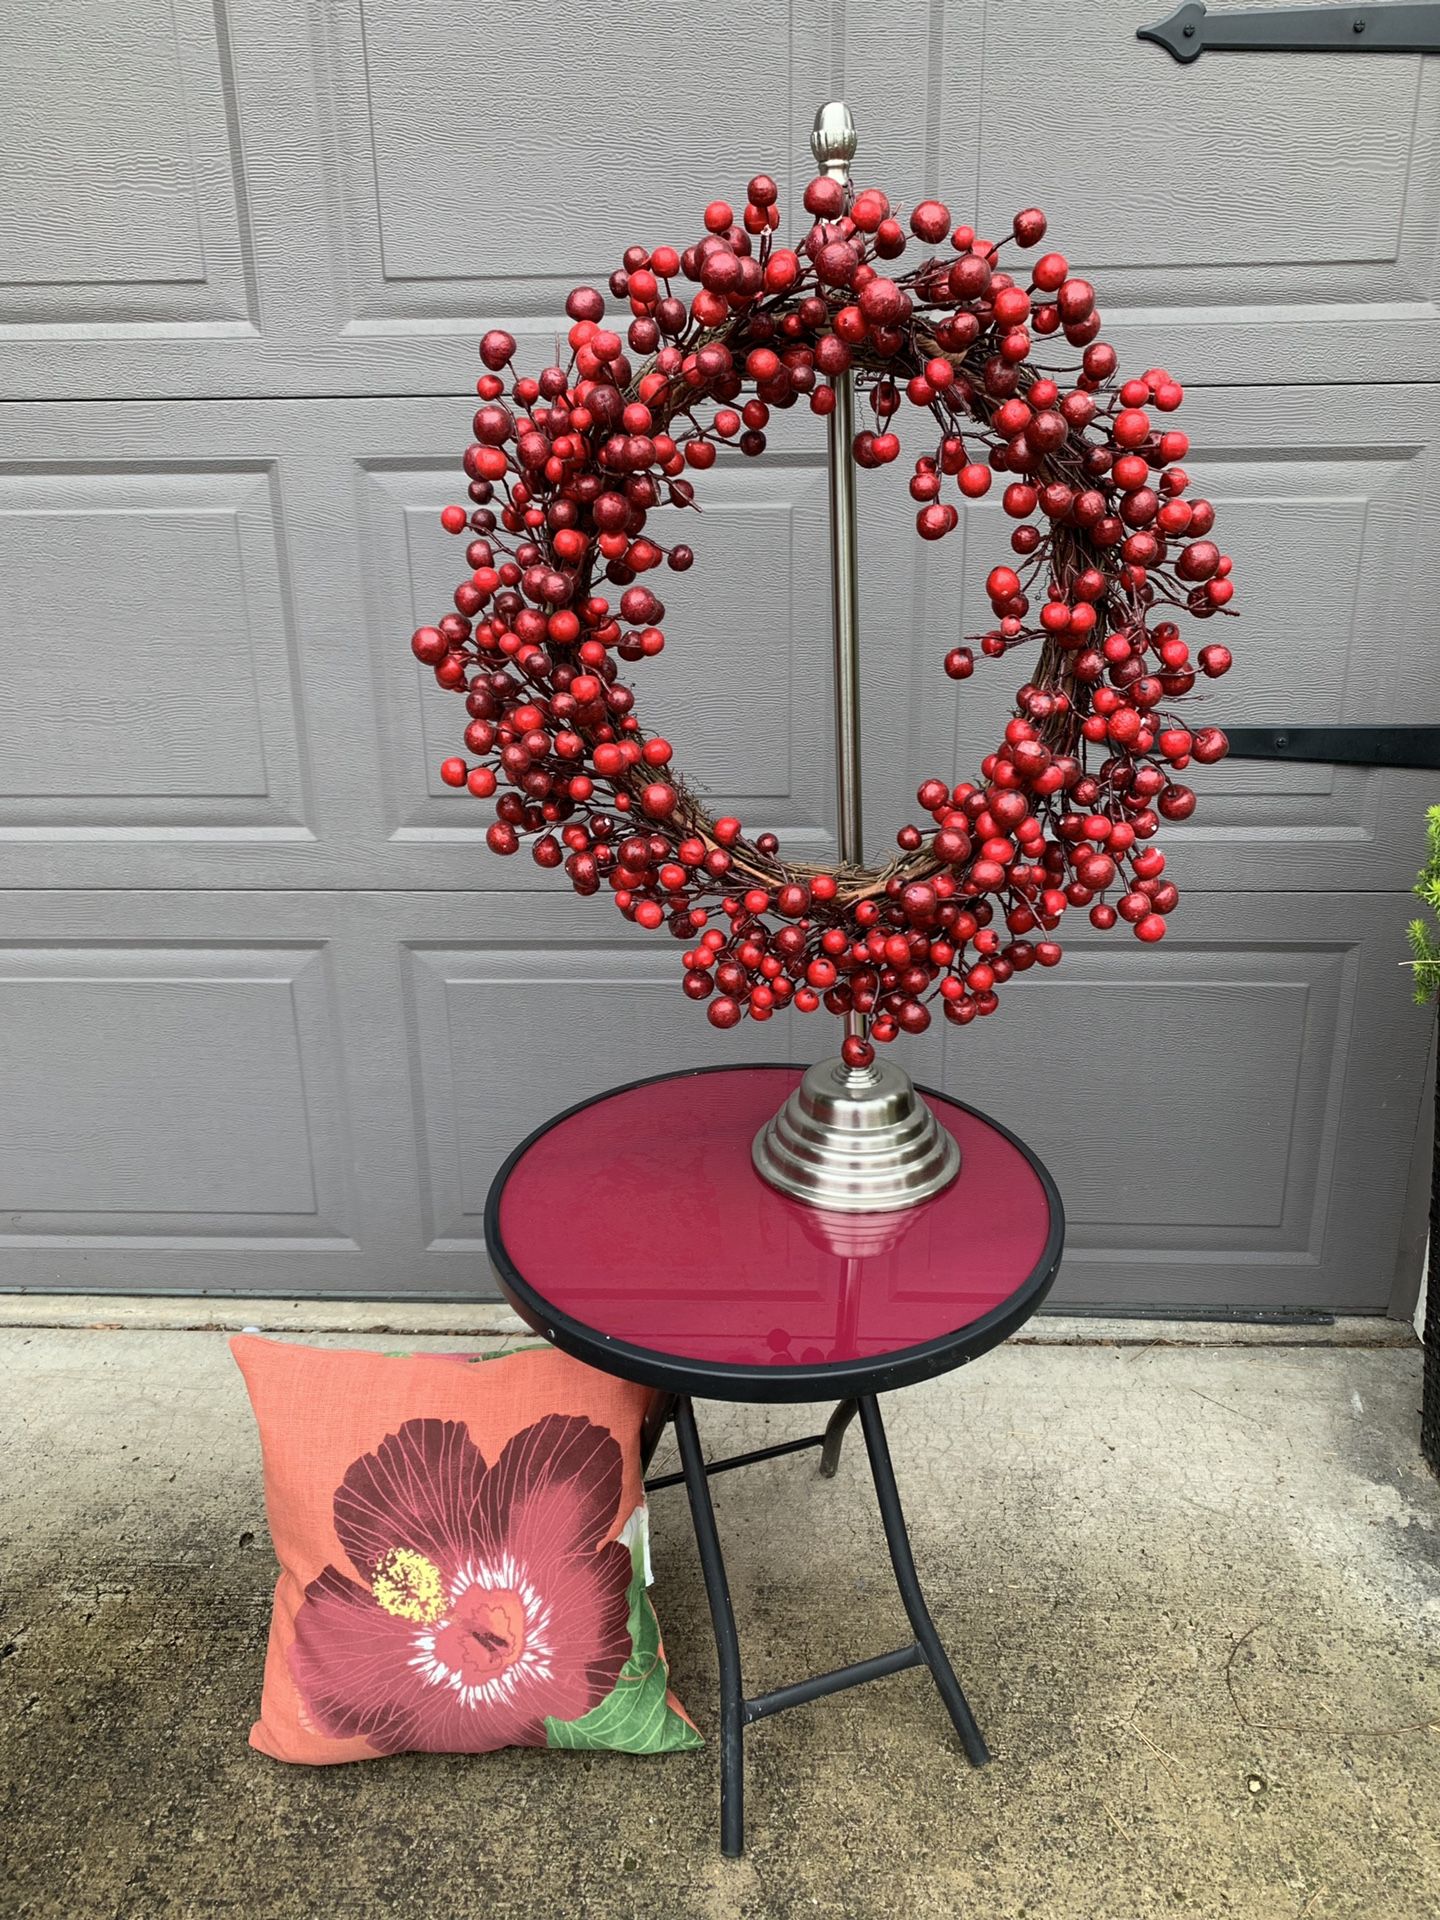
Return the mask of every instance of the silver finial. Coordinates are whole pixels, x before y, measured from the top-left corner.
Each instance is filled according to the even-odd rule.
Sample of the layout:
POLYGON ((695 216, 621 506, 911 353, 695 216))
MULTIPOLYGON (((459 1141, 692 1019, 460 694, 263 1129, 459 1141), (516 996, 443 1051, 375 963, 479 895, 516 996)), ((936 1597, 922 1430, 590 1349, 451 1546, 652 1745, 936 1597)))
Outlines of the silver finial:
POLYGON ((850 165, 856 150, 857 134, 855 120, 844 101, 831 101, 822 106, 816 114, 810 143, 815 160, 825 175, 849 183, 850 165))

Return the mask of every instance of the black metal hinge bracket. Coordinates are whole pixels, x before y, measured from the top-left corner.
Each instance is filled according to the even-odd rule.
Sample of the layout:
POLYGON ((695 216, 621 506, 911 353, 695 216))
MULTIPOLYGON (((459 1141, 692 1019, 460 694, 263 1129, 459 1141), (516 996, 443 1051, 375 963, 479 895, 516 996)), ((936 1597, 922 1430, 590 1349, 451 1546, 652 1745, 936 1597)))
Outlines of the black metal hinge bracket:
POLYGON ((1163 46, 1179 63, 1190 64, 1206 51, 1273 52, 1440 53, 1440 5, 1431 0, 1352 7, 1338 6, 1287 7, 1211 14, 1201 0, 1187 0, 1172 15, 1157 24, 1137 30, 1137 38, 1163 46))
POLYGON ((1406 725, 1380 726, 1277 726, 1225 728, 1231 758, 1258 760, 1313 762, 1380 767, 1440 769, 1440 726, 1406 725))

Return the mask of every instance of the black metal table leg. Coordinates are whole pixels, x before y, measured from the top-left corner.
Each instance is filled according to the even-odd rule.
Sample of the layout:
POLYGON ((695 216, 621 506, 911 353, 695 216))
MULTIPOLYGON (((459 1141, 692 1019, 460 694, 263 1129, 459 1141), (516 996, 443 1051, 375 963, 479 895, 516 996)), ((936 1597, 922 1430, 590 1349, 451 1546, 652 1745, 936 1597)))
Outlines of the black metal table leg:
POLYGON ((912 1666, 926 1665, 957 1730, 971 1765, 981 1767, 991 1758, 930 1616, 918 1581, 880 1412, 874 1396, 860 1396, 837 1405, 824 1435, 788 1442, 707 1464, 703 1456, 690 1397, 678 1395, 668 1408, 675 1425, 683 1472, 646 1482, 651 1489, 683 1479, 687 1490, 717 1647, 720 1699, 721 1842, 723 1854, 738 1858, 744 1847, 744 1730, 751 1722, 912 1666), (822 1464, 837 1453, 845 1430, 858 1411, 862 1426, 895 1579, 916 1640, 910 1645, 747 1699, 743 1693, 738 1635, 708 1482, 710 1474, 824 1442, 822 1464))
POLYGON ((991 1758, 930 1615, 918 1581, 879 1407, 873 1395, 859 1397, 859 1412, 889 1551, 899 1591, 919 1646, 972 1766, 982 1766, 991 1758))
POLYGON ((647 1471, 662 1438, 666 1426, 672 1418, 675 1395, 656 1389, 649 1409, 642 1423, 640 1442, 640 1457, 642 1472, 647 1471))
POLYGON ((744 1810, 744 1710, 738 1637, 703 1459, 690 1398, 682 1395, 674 1401, 673 1416, 717 1647, 720 1695, 721 1845, 724 1855, 738 1858, 743 1852, 744 1810))
POLYGON ((855 1399, 849 1399, 839 1403, 828 1421, 824 1432, 819 1472, 822 1477, 833 1478, 837 1472, 842 1442, 846 1431, 858 1412, 859 1402, 855 1399))

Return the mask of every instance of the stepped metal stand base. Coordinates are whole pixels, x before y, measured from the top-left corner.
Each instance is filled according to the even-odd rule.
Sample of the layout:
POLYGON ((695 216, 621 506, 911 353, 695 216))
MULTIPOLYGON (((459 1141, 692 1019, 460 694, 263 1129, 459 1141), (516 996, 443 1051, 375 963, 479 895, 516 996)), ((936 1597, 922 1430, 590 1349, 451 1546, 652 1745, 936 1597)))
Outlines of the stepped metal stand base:
POLYGON ((916 1206, 950 1186, 960 1170, 960 1151, 952 1134, 942 1127, 904 1069, 889 1059, 877 1059, 866 1068, 848 1068, 839 1057, 812 1065, 781 1108, 756 1135, 751 1149, 755 1169, 772 1187, 814 1208, 845 1214, 890 1214, 916 1206))
POLYGON ((720 1688, 721 1840, 724 1855, 740 1857, 744 1842, 744 1734, 746 1727, 775 1713, 910 1667, 927 1666, 973 1767, 984 1766, 990 1756, 929 1613, 917 1577, 879 1407, 873 1394, 841 1402, 823 1433, 707 1463, 702 1454, 691 1400, 683 1395, 659 1406, 646 1434, 647 1451, 652 1451, 666 1416, 674 1418, 683 1471, 646 1481, 649 1491, 684 1482, 689 1499, 717 1647, 720 1688), (813 1447, 822 1448, 821 1475, 834 1476, 845 1429, 858 1410, 897 1587, 915 1637, 902 1648, 747 1699, 743 1692, 738 1636, 708 1484, 708 1475, 813 1447))

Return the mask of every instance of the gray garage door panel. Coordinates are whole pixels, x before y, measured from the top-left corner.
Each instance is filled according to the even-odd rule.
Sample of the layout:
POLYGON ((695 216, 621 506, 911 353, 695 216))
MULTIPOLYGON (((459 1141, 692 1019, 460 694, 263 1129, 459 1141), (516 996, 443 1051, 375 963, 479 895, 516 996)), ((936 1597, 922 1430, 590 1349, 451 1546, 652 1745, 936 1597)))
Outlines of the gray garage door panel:
POLYGON ((764 166, 798 199, 809 116, 820 99, 846 92, 862 120, 861 174, 897 192, 943 194, 959 215, 991 222, 1038 201, 1073 259, 1100 273, 1111 338, 1140 367, 1160 359, 1214 381, 1382 382, 1437 378, 1440 350, 1434 318, 1440 69, 1421 57, 1212 59, 1182 71, 1133 33, 1157 16, 1153 0, 1069 0, 1045 7, 1043 45, 1097 129, 1095 165, 1077 164, 1072 125, 1038 103, 1036 9, 1022 0, 890 0, 886 7, 837 9, 818 0, 749 0, 740 32, 730 16, 621 0, 578 42, 572 0, 467 9, 442 0, 131 0, 53 0, 44 8, 10 8, 0 33, 0 164, 12 213, 0 267, 0 393, 16 396, 449 392, 451 343, 472 341, 477 315, 552 323, 564 284, 609 266, 618 244, 685 238, 698 205, 764 166), (540 47, 566 51, 565 111, 555 117, 516 98, 515 79, 540 47), (1124 126, 1124 166, 1117 170, 1109 129, 1124 126), (649 102, 664 101, 664 129, 653 130, 649 102))
MULTIPOLYGON (((490 1176, 512 1143, 562 1103, 646 1073, 748 1058, 783 1059, 811 1045, 818 1028, 778 1021, 723 1043, 678 995, 673 952, 616 923, 608 936, 582 903, 539 895, 69 893, 12 895, 0 957, 0 1114, 0 1263, 10 1286, 489 1294, 480 1217, 490 1176)), ((1076 1302, 1341 1306, 1383 1311, 1389 1299, 1428 1026, 1408 1002, 1390 901, 1383 895, 1197 895, 1175 937, 1154 953, 1093 938, 1079 943, 1058 972, 1018 983, 996 1020, 932 1033, 909 1051, 916 1073, 1025 1132, 1052 1164, 1066 1197, 1072 1233, 1058 1297, 1076 1302)))
MULTIPOLYGON (((453 493, 468 409, 456 399, 0 407, 0 571, 5 577, 3 692, 27 725, 0 771, 0 885, 553 890, 555 877, 487 853, 482 809, 439 783, 437 766, 458 740, 460 707, 408 656, 407 632, 447 603, 462 557, 435 517, 453 493), (104 581, 105 697, 55 669, 56 621, 104 581)), ((1440 390, 1418 386, 1384 392, 1315 387, 1199 392, 1192 407, 1196 469, 1220 506, 1242 588, 1243 619, 1216 623, 1238 652, 1235 672, 1192 698, 1189 711, 1216 720, 1371 723, 1440 713, 1440 652, 1434 643, 1440 544, 1415 539, 1414 527, 1440 523, 1440 390)), ((693 572, 667 578, 667 653, 634 671, 647 722, 667 731, 700 787, 809 858, 833 849, 823 465, 808 414, 788 423, 777 455, 758 466, 736 459, 705 477, 693 572)), ((868 799, 872 848, 911 815, 923 776, 971 772, 1000 731, 1018 672, 986 662, 958 688, 938 672, 945 650, 987 622, 982 579, 1006 540, 998 507, 971 507, 962 536, 937 551, 915 541, 905 489, 889 473, 862 476, 868 799)), ((1201 772, 1198 820, 1166 834, 1180 883, 1218 888, 1403 890, 1416 866, 1417 824, 1430 790, 1424 774, 1238 762, 1201 772)))

